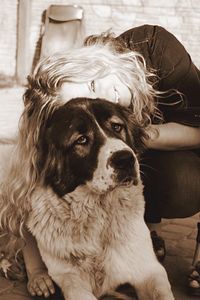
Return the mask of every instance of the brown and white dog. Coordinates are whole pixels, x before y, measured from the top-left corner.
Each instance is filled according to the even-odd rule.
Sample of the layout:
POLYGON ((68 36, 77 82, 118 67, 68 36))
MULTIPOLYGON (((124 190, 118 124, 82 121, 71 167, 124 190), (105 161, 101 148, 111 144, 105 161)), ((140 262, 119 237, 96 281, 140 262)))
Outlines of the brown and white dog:
MULTIPOLYGON (((174 300, 165 270, 156 259, 153 250, 149 232, 143 220, 144 210, 143 188, 140 177, 137 157, 138 151, 142 145, 141 136, 141 129, 134 124, 134 118, 128 110, 104 100, 95 99, 76 98, 57 108, 46 121, 39 134, 38 161, 38 171, 42 179, 41 185, 33 194, 31 204, 31 211, 28 222, 28 226, 32 233, 36 237, 42 257, 53 279, 62 289, 65 299, 72 300, 94 300, 114 290, 123 283, 130 283, 136 290, 139 299, 146 300, 154 299, 167 300, 174 300)), ((124 296, 117 299, 129 299, 124 296)))
POLYGON ((95 300, 107 294, 113 294, 116 298, 111 299, 131 299, 127 296, 112 293, 119 286, 126 283, 130 284, 135 288, 138 298, 142 300, 174 300, 166 272, 155 257, 149 232, 143 218, 144 212, 143 188, 140 176, 138 157, 138 152, 142 147, 143 130, 134 123, 134 117, 128 109, 101 99, 95 99, 77 98, 58 106, 44 119, 38 133, 37 156, 36 166, 40 183, 32 194, 29 200, 30 211, 27 225, 36 239, 43 259, 53 280, 61 287, 66 300, 95 300))

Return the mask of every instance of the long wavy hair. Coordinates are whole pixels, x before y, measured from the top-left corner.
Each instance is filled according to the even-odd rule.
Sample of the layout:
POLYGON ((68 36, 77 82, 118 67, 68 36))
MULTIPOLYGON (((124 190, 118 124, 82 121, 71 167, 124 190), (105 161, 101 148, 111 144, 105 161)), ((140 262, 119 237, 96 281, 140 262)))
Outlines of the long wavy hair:
POLYGON ((2 229, 12 231, 13 233, 22 235, 24 225, 25 225, 30 208, 30 198, 37 185, 41 185, 41 180, 39 172, 38 151, 40 133, 45 123, 48 118, 56 108, 64 103, 64 99, 61 99, 60 93, 60 89, 63 83, 68 82, 89 82, 98 78, 102 78, 110 74, 116 74, 123 84, 127 86, 132 94, 131 106, 135 122, 140 126, 146 128, 151 124, 151 116, 160 114, 154 101, 158 94, 151 83, 154 77, 154 73, 147 70, 144 58, 139 53, 132 51, 127 51, 122 42, 116 40, 110 36, 103 35, 97 38, 91 37, 87 39, 83 47, 56 54, 44 59, 38 64, 33 73, 28 78, 28 86, 24 96, 24 101, 25 107, 19 123, 19 135, 15 146, 6 177, 1 187, 2 194, 0 204, 0 224, 2 229))

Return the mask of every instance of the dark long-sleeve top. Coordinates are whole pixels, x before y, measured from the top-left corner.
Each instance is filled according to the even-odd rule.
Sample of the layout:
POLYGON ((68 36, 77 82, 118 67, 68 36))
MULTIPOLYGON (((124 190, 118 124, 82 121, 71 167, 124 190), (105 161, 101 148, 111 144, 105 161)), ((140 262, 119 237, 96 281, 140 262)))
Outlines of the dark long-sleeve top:
POLYGON ((200 71, 193 63, 190 56, 182 44, 178 41, 176 37, 165 29, 159 26, 147 25, 143 25, 129 30, 121 34, 117 39, 122 39, 130 50, 138 51, 144 58, 149 70, 154 69, 158 78, 153 84, 157 90, 166 92, 158 101, 158 106, 162 113, 166 122, 171 121, 191 126, 200 126, 200 71))

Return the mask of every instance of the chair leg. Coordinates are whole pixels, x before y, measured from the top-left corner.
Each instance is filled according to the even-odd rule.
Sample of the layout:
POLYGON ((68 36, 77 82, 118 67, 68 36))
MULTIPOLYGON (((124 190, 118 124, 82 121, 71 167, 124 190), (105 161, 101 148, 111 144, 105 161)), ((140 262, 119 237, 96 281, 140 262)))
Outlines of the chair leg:
POLYGON ((195 266, 196 264, 200 259, 200 222, 198 222, 197 225, 197 230, 196 245, 195 250, 193 258, 192 265, 195 266))

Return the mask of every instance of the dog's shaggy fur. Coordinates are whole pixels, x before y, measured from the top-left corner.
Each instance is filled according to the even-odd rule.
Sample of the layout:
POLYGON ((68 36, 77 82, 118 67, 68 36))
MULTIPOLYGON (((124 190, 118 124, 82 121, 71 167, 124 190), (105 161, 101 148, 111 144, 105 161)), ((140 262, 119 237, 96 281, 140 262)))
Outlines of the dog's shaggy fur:
MULTIPOLYGON (((25 222, 32 233, 36 238, 42 257, 53 279, 62 289, 65 299, 72 300, 94 300, 103 295, 112 292, 120 285, 124 283, 130 283, 136 290, 139 299, 146 300, 154 299, 169 300, 173 298, 165 270, 158 262, 153 251, 150 235, 143 219, 144 210, 143 187, 140 179, 138 158, 138 149, 142 148, 143 130, 135 124, 133 115, 126 109, 101 99, 88 99, 80 98, 72 100, 65 104, 50 106, 46 105, 40 112, 41 123, 37 133, 37 140, 35 156, 35 166, 37 179, 37 184, 27 196, 21 209, 27 212, 23 215, 17 214, 21 224, 25 222)), ((5 208, 5 213, 1 213, 1 225, 11 216, 5 208)), ((16 149, 9 146, 5 155, 9 156, 9 152, 16 153, 16 149)), ((13 199, 9 204, 16 208, 16 204, 13 199)), ((117 299, 131 299, 126 296, 121 296, 117 299)), ((20 174, 25 179, 28 174, 20 174)), ((1 189, 5 192, 5 184, 1 189)), ((28 111, 33 115, 34 111, 28 111)), ((12 228, 12 217, 10 227, 12 228)))
MULTIPOLYGON (((152 115, 159 115, 154 100, 158 94, 150 83, 153 74, 147 70, 144 60, 139 54, 133 51, 119 51, 109 44, 103 45, 97 44, 50 57, 39 63, 32 76, 28 78, 29 86, 24 96, 25 107, 19 126, 19 134, 16 144, 4 145, 0 148, 1 180, 0 222, 1 228, 22 236, 24 226, 28 226, 37 241, 42 257, 48 268, 50 274, 62 290, 66 300, 94 300, 113 291, 120 285, 127 282, 135 287, 139 299, 144 300, 156 299, 165 300, 173 299, 166 272, 156 259, 153 249, 149 232, 143 220, 144 208, 143 189, 139 172, 138 153, 143 146, 143 141, 146 136, 145 130, 151 122, 152 115), (115 73, 122 83, 131 90, 131 111, 120 106, 101 99, 73 99, 67 103, 61 97, 61 89, 64 82, 89 82, 115 73)), ((117 299, 129 299, 125 295, 117 299)))

